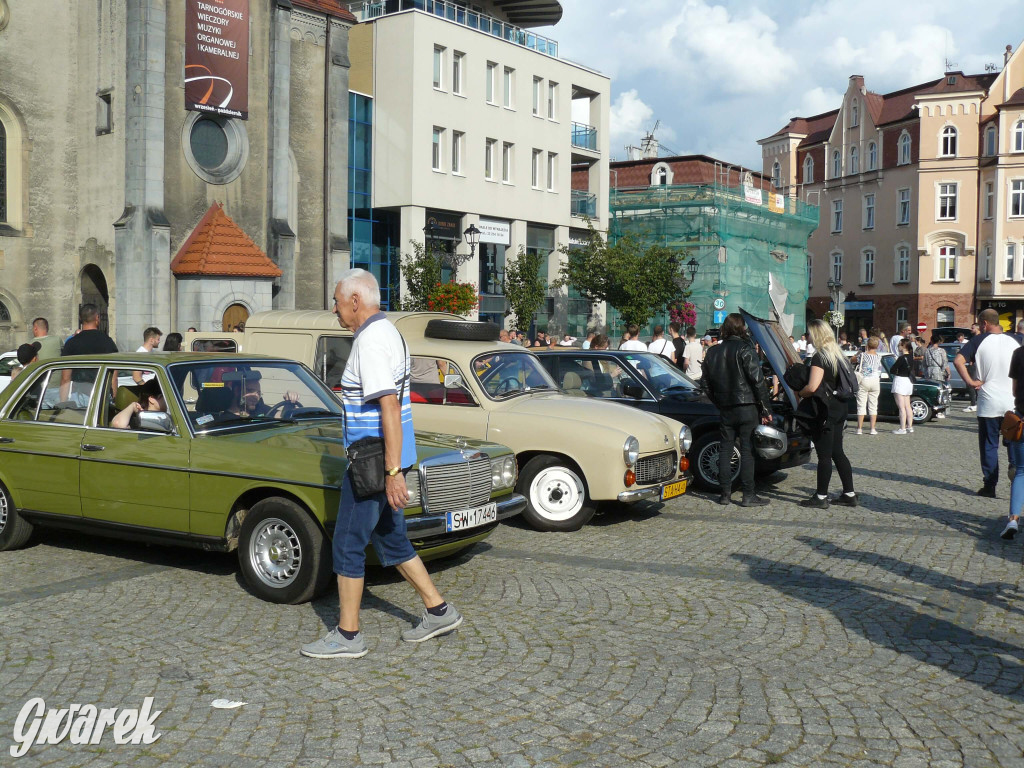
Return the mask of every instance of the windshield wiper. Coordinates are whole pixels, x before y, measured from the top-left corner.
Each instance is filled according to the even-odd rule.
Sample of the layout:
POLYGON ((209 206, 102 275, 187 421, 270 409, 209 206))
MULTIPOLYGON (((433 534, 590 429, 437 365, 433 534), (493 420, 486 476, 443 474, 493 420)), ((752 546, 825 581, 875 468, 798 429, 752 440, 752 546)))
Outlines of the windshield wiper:
MULTIPOLYGON (((221 419, 210 423, 209 427, 218 427, 245 424, 268 423, 297 424, 296 420, 292 418, 276 418, 263 415, 254 415, 250 416, 236 416, 232 418, 221 419)), ((204 423, 203 427, 208 427, 204 423)))
POLYGON ((341 418, 342 414, 322 408, 309 407, 307 408, 301 408, 294 410, 291 414, 290 419, 296 419, 300 417, 332 417, 341 418))

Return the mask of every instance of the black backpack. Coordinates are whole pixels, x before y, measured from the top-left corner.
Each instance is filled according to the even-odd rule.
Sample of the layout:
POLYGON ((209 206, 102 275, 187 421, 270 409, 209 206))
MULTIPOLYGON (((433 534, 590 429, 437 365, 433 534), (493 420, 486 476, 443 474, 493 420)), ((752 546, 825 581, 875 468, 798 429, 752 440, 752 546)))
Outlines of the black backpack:
POLYGON ((836 388, 834 395, 839 400, 846 402, 856 397, 859 389, 859 385, 855 375, 850 366, 846 361, 837 361, 836 388))

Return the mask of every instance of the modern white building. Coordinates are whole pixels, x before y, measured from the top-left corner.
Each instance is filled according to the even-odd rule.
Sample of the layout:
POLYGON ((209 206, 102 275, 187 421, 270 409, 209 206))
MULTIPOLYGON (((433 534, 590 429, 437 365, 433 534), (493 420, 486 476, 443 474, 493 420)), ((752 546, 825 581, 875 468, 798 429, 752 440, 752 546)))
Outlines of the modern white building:
MULTIPOLYGON (((361 22, 350 31, 351 147, 350 199, 352 263, 375 271, 383 286, 397 286, 399 255, 412 253, 411 242, 434 238, 450 252, 468 258, 470 249, 462 233, 473 225, 482 232, 476 253, 458 267, 457 280, 477 284, 481 294, 480 316, 502 323, 506 304, 501 289, 505 263, 523 248, 548 253, 548 278, 558 275, 558 246, 571 245, 586 227, 583 216, 589 216, 598 230, 607 230, 610 78, 585 66, 560 58, 558 42, 529 31, 531 27, 555 24, 563 12, 557 0, 490 0, 469 6, 440 0, 388 0, 351 8, 361 22), (572 190, 573 168, 589 177, 588 189, 572 190)), ((553 292, 536 320, 539 329, 577 333, 598 321, 587 302, 563 292, 560 297, 553 292)))

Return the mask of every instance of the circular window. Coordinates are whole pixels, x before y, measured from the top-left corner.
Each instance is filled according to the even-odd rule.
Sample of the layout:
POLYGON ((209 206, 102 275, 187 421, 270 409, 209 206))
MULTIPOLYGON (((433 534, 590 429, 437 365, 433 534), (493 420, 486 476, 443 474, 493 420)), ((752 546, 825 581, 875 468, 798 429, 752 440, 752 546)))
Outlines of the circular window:
POLYGON ((249 151, 248 140, 243 121, 191 111, 185 121, 182 131, 182 148, 188 163, 197 176, 211 184, 226 184, 238 178, 245 166, 249 151))
POLYGON ((214 171, 222 165, 227 158, 228 150, 228 142, 226 134, 222 126, 216 121, 207 117, 202 117, 194 123, 190 135, 190 145, 193 155, 198 163, 205 169, 209 171, 214 171))

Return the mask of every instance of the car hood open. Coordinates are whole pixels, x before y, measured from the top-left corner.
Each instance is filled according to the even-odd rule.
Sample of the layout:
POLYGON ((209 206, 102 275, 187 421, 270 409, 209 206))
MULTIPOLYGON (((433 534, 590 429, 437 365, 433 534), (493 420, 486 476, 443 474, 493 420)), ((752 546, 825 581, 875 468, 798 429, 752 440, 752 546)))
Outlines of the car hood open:
POLYGON ((773 371, 778 378, 794 411, 798 405, 798 399, 795 392, 785 381, 784 375, 789 366, 794 363, 801 362, 794 347, 778 322, 755 317, 741 308, 740 312, 753 338, 760 346, 773 371))

